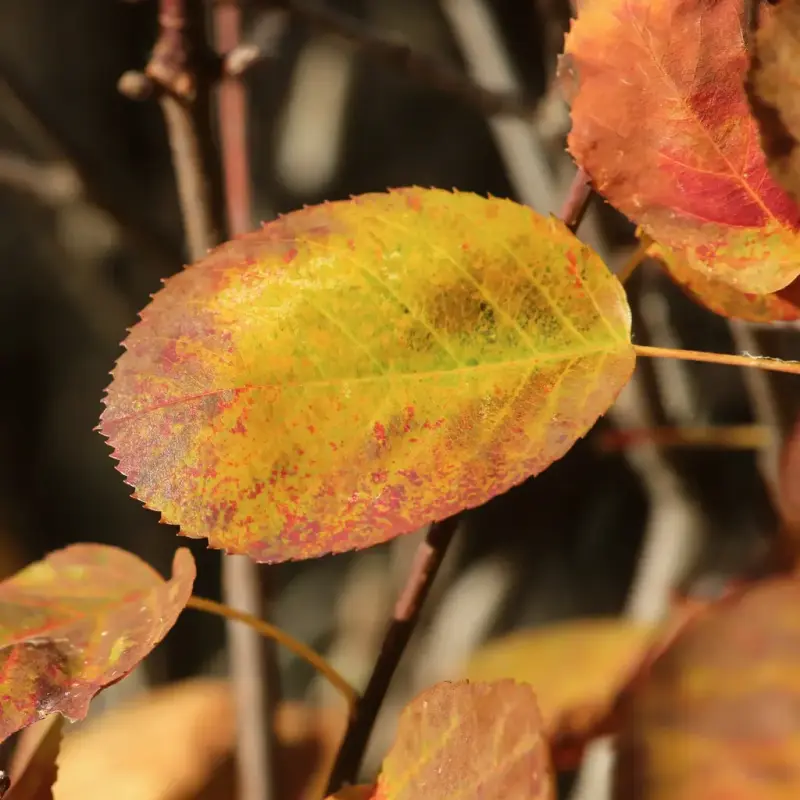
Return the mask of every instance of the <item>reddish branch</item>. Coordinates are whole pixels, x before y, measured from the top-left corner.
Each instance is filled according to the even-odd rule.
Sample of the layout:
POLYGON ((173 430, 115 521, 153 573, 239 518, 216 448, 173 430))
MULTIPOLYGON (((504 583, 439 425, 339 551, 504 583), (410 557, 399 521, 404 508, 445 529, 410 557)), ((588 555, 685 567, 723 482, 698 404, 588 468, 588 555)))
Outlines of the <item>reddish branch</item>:
POLYGON ((589 206, 593 193, 588 174, 583 169, 579 168, 569 189, 568 195, 560 212, 560 217, 572 232, 576 232, 589 206))
POLYGON ((354 783, 361 765, 371 732, 397 666, 416 625, 420 611, 458 526, 459 519, 457 515, 433 525, 416 552, 408 578, 397 602, 377 660, 367 686, 351 718, 330 777, 326 795, 333 794, 343 787, 354 783))

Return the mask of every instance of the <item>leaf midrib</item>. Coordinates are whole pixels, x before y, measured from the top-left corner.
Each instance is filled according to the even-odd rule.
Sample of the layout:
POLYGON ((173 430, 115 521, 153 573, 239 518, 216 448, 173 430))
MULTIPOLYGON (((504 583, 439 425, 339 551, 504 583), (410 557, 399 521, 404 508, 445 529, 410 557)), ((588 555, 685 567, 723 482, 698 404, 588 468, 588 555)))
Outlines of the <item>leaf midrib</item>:
POLYGON ((308 381, 266 384, 249 384, 242 386, 221 388, 175 398, 126 415, 106 420, 106 424, 119 425, 166 408, 210 397, 215 397, 228 392, 239 394, 250 391, 269 389, 302 389, 340 386, 346 384, 366 384, 379 381, 389 383, 405 380, 423 379, 434 376, 452 375, 462 373, 476 373, 518 366, 522 368, 537 363, 548 363, 573 360, 608 354, 618 350, 621 354, 626 348, 632 351, 632 344, 628 341, 619 341, 604 347, 580 348, 547 355, 533 355, 526 358, 454 367, 449 369, 408 372, 387 373, 348 378, 322 379, 308 381))

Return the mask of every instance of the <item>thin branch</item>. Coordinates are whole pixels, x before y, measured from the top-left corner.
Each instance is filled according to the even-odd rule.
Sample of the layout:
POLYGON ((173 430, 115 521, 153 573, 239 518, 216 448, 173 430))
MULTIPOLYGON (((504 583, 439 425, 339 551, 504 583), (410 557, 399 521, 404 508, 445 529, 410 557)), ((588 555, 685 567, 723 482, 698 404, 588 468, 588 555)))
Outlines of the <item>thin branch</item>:
POLYGON ((781 372, 800 375, 800 361, 787 361, 761 356, 724 354, 668 348, 633 345, 636 355, 655 358, 667 358, 757 369, 768 371, 781 372))
MULTIPOLYGON (((237 727, 237 783, 239 800, 272 800, 277 797, 276 745, 273 722, 279 696, 279 671, 273 642, 259 637, 258 630, 229 624, 227 630, 230 674, 235 694, 237 727)), ((238 77, 223 75, 219 83, 217 108, 228 236, 237 236, 250 230, 252 223, 251 180, 247 118, 248 111, 245 87, 238 77)), ((265 570, 246 556, 228 555, 222 557, 222 588, 227 604, 252 619, 264 616, 267 593, 265 570)), ((217 52, 228 53, 239 45, 241 32, 241 11, 238 4, 214 8, 214 27, 217 52)))
MULTIPOLYGON (((485 115, 507 115, 531 121, 535 113, 536 103, 514 92, 492 89, 471 80, 456 69, 443 62, 439 58, 416 52, 399 36, 379 32, 350 17, 345 16, 328 6, 303 0, 270 0, 269 6, 284 9, 310 26, 343 39, 377 61, 399 70, 433 88, 456 97, 479 110, 485 115)), ((242 45, 243 53, 230 52, 226 60, 227 65, 234 64, 239 72, 261 59, 254 54, 254 49, 261 50, 258 42, 247 42, 242 45)))
POLYGON ((221 210, 219 166, 210 125, 211 83, 213 77, 207 69, 210 58, 205 33, 204 5, 202 0, 159 0, 160 34, 144 74, 156 85, 167 128, 173 159, 189 255, 192 260, 198 260, 221 241, 224 227, 221 210))
POLYGON ((717 425, 690 427, 686 426, 632 427, 606 431, 598 436, 598 447, 605 452, 624 450, 646 444, 650 444, 665 447, 740 449, 747 450, 760 449, 773 438, 769 426, 756 424, 728 425, 717 425))
POLYGON ((406 583, 395 606, 393 616, 383 641, 381 650, 364 693, 350 721, 332 770, 326 794, 333 794, 344 786, 355 782, 377 716, 396 669, 416 625, 420 611, 459 524, 458 515, 432 525, 423 543, 419 546, 406 583))
POLYGON ((576 172, 561 210, 559 216, 573 233, 577 231, 589 207, 592 198, 594 194, 588 174, 580 167, 576 172))
POLYGON ((215 615, 244 624, 261 636, 276 642, 310 665, 330 682, 343 696, 352 711, 358 701, 358 693, 340 673, 319 654, 311 648, 281 629, 257 617, 224 604, 198 596, 191 596, 186 607, 215 615))

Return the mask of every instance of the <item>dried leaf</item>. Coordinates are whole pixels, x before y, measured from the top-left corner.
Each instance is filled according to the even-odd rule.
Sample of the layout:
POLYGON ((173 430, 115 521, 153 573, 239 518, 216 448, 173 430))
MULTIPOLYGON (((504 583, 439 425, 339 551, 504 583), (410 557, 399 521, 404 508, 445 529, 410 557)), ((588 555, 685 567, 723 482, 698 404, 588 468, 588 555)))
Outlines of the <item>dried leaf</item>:
POLYGON ((654 627, 615 618, 611 619, 585 619, 550 625, 534 630, 517 632, 488 643, 472 657, 465 671, 465 677, 477 681, 494 681, 506 678, 529 684, 534 688, 547 735, 579 723, 588 728, 607 713, 617 693, 637 667, 654 635, 654 627))
POLYGON ((622 287, 599 259, 557 220, 544 218, 511 201, 433 190, 405 189, 299 210, 225 245, 169 281, 155 297, 128 338, 109 390, 101 426, 138 498, 193 537, 207 537, 212 546, 266 561, 309 558, 373 545, 484 502, 558 460, 609 406, 634 369, 629 310, 622 287))
POLYGON ((800 320, 800 279, 796 279, 786 287, 774 293, 760 294, 744 292, 724 282, 692 269, 680 258, 664 248, 655 245, 650 252, 670 276, 696 301, 715 313, 725 317, 753 322, 767 323, 777 321, 787 322, 800 320))
POLYGON ((800 796, 800 686, 797 680, 797 655, 800 650, 800 630, 797 609, 800 604, 800 584, 794 579, 772 579, 722 601, 689 622, 647 670, 646 678, 625 701, 618 741, 619 756, 615 778, 614 800, 794 800, 800 796))
POLYGON ((395 743, 384 761, 375 800, 445 800, 479 797, 483 800, 553 800, 554 790, 546 744, 541 731, 541 720, 532 688, 509 680, 492 683, 439 683, 421 694, 405 708, 401 716, 395 743))
POLYGON ((780 185, 800 202, 800 88, 800 0, 781 0, 773 14, 765 18, 757 33, 753 62, 749 75, 749 94, 755 116, 758 121, 762 146, 767 155, 767 161, 771 172, 780 185))
POLYGON ((24 760, 18 759, 15 751, 15 764, 12 773, 13 782, 10 791, 3 795, 3 800, 54 800, 53 787, 56 781, 58 773, 57 761, 61 745, 64 719, 58 715, 53 715, 28 730, 37 729, 35 740, 30 741, 24 760))
POLYGON ((584 0, 567 39, 560 74, 572 104, 572 128, 568 142, 570 153, 589 174, 596 189, 663 247, 670 249, 689 269, 748 293, 769 294, 785 287, 800 275, 800 207, 771 179, 759 144, 756 123, 749 110, 743 82, 748 63, 741 28, 742 0, 584 0))
POLYGON ((191 594, 195 573, 194 559, 185 547, 175 553, 172 578, 168 581, 131 553, 114 547, 92 544, 77 544, 55 552, 0 584, 0 717, 0 740, 55 711, 73 721, 85 718, 91 698, 108 685, 123 678, 157 645, 175 623, 191 594))
MULTIPOLYGON (((106 800, 124 795, 125 800, 183 800, 201 797, 205 800, 236 800, 238 793, 231 767, 236 739, 235 710, 229 681, 197 679, 153 691, 101 716, 65 740, 55 800, 106 800)), ((279 705, 275 717, 279 800, 319 800, 346 724, 345 713, 314 709, 293 702, 279 705)))

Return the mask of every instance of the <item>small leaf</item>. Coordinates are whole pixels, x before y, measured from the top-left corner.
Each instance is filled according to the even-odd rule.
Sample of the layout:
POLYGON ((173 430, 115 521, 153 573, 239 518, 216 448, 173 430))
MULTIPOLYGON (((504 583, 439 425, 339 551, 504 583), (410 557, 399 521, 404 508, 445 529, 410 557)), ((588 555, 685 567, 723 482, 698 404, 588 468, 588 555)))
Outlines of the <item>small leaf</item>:
POLYGON ((191 594, 195 573, 194 559, 185 547, 175 553, 172 579, 166 581, 135 555, 114 547, 92 544, 77 544, 49 554, 44 560, 29 566, 0 585, 0 740, 55 711, 74 721, 85 718, 91 698, 108 685, 121 679, 149 654, 172 627, 191 594))
POLYGON ((12 774, 13 782, 10 791, 3 795, 3 800, 54 800, 53 787, 56 781, 58 773, 57 761, 61 747, 64 717, 54 715, 34 726, 31 730, 41 728, 36 733, 36 739, 28 745, 30 749, 26 752, 24 762, 20 762, 15 751, 15 768, 12 774))
POLYGON ((721 601, 690 621, 650 666, 643 680, 623 703, 615 781, 614 800, 789 800, 800 796, 800 685, 798 679, 800 585, 795 578, 769 580, 721 601))
POLYGON ((787 322, 800 320, 800 277, 786 287, 774 293, 760 294, 744 292, 721 280, 716 279, 691 268, 679 257, 667 250, 656 245, 649 252, 661 265, 674 281, 699 303, 715 313, 728 318, 764 323, 779 321, 787 322))
POLYGON ((781 0, 772 15, 766 15, 757 33, 753 63, 749 75, 749 93, 761 135, 761 140, 772 176, 800 203, 800 92, 800 2, 796 0, 781 0))
POLYGON ((766 294, 781 290, 800 275, 800 207, 772 180, 758 142, 757 124, 750 113, 743 83, 748 62, 741 27, 742 0, 584 0, 566 41, 560 74, 572 104, 572 127, 567 144, 572 155, 591 178, 594 187, 663 247, 670 249, 691 270, 726 283, 742 292, 766 294))
POLYGON ((547 749, 541 730, 541 721, 532 687, 510 681, 472 684, 465 682, 439 683, 421 694, 405 708, 401 716, 395 743, 384 761, 375 800, 450 800, 454 798, 480 798, 484 800, 553 800, 554 791, 547 749))
POLYGON ((616 619, 588 619, 555 624, 534 630, 517 632, 490 642, 473 656, 465 670, 465 678, 478 681, 492 681, 508 678, 529 684, 534 688, 542 716, 544 728, 548 736, 579 723, 588 729, 608 712, 618 692, 638 666, 655 633, 653 627, 616 619))
POLYGON ((212 546, 266 561, 309 558, 373 545, 482 503, 548 467, 594 424, 630 377, 635 358, 630 339, 630 313, 622 287, 597 256, 558 222, 510 201, 438 190, 405 189, 307 208, 288 215, 222 247, 169 281, 144 311, 128 338, 107 396, 101 427, 137 497, 191 537, 207 537, 212 546))

